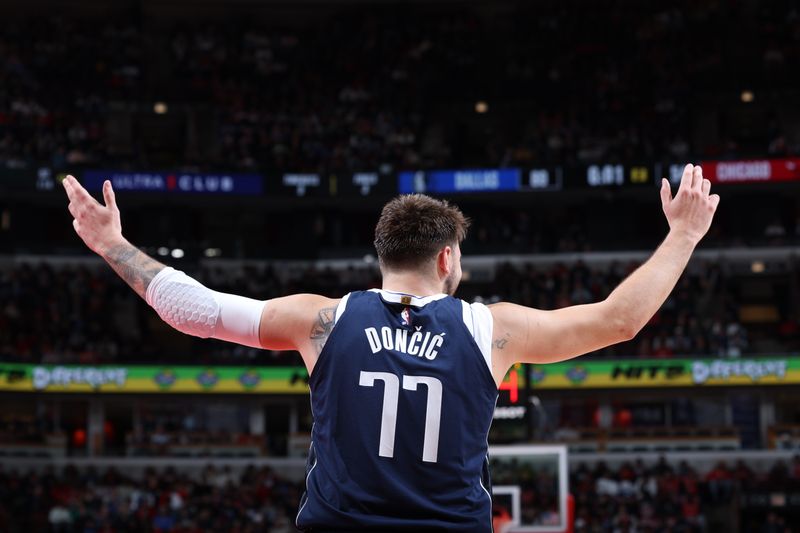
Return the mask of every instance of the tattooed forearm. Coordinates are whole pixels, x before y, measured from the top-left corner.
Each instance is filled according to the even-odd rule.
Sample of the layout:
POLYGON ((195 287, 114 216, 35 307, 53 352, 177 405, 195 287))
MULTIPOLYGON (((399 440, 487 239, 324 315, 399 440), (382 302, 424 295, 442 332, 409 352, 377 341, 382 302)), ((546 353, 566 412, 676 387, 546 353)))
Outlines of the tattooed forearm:
POLYGON ((129 243, 112 246, 102 256, 116 272, 136 293, 144 299, 147 288, 153 279, 166 266, 153 259, 129 243))
POLYGON ((318 318, 311 330, 310 337, 316 349, 318 355, 320 354, 333 328, 335 315, 336 307, 327 307, 321 309, 318 314, 318 318))

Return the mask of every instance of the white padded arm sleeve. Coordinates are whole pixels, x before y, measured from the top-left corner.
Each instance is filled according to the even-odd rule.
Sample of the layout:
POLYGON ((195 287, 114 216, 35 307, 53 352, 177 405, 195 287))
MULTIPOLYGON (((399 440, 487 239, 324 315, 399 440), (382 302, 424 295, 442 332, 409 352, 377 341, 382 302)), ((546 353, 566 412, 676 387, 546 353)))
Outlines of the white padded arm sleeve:
POLYGON ((214 338, 249 346, 259 348, 259 327, 262 313, 265 302, 244 297, 214 291, 209 289, 183 272, 167 267, 157 274, 148 286, 146 293, 146 301, 167 324, 184 333, 203 338, 214 338))

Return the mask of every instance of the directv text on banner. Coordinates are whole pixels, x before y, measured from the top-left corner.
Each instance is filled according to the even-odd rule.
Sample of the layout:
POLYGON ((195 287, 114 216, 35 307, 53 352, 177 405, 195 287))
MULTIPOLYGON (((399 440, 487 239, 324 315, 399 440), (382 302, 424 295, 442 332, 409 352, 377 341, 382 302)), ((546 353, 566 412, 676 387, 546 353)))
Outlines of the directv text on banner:
POLYGON ((14 363, 0 364, 0 391, 51 393, 101 393, 212 394, 249 393, 272 394, 306 394, 308 375, 304 367, 270 367, 266 368, 177 366, 173 367, 132 366, 34 365, 14 363))
POLYGON ((146 172, 123 172, 90 170, 83 173, 82 182, 88 190, 101 190, 103 182, 107 179, 111 180, 114 187, 117 191, 159 192, 183 194, 263 194, 263 179, 261 175, 251 174, 205 174, 146 172))
POLYGON ((113 384, 119 387, 124 387, 127 380, 127 369, 123 367, 106 368, 100 367, 71 367, 59 366, 52 368, 41 366, 34 366, 32 374, 33 378, 33 388, 37 390, 44 390, 52 386, 59 386, 66 387, 76 384, 88 385, 95 389, 105 385, 113 384))
POLYGON ((800 357, 787 358, 727 360, 703 359, 679 359, 657 360, 649 359, 557 363, 549 365, 530 365, 529 370, 530 382, 534 388, 547 389, 645 387, 747 386, 756 385, 784 385, 800 383, 800 357))
POLYGON ((692 376, 695 384, 703 384, 711 380, 726 381, 732 378, 746 378, 756 383, 766 377, 772 377, 783 381, 786 377, 788 364, 786 359, 760 361, 756 360, 726 361, 693 361, 692 366, 692 376))
POLYGON ((442 194, 453 193, 487 192, 504 191, 520 191, 521 172, 518 168, 507 168, 505 169, 478 169, 456 170, 414 171, 401 172, 398 176, 398 190, 401 194, 418 193, 438 193, 442 194))

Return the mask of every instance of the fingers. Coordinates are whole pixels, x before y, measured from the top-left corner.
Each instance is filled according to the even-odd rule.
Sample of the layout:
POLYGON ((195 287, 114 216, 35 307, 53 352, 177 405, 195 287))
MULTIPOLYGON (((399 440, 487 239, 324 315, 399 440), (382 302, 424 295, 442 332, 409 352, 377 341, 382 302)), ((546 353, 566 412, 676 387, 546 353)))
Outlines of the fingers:
MULTIPOLYGON (((62 180, 62 184, 67 194, 69 200, 68 209, 74 220, 73 224, 77 232, 78 220, 86 218, 89 212, 95 209, 103 206, 93 198, 79 182, 73 176, 69 175, 62 180)), ((109 181, 105 181, 103 188, 103 193, 106 205, 112 209, 117 209, 114 192, 109 181)))
POLYGON ((106 206, 113 209, 117 208, 114 191, 111 182, 108 180, 106 180, 103 185, 103 193, 104 199, 106 206))
POLYGON ((70 180, 72 176, 68 176, 62 180, 62 184, 70 201, 72 201, 74 195, 70 180))
POLYGON ((71 201, 68 205, 68 210, 73 217, 73 218, 77 219, 79 214, 79 211, 77 206, 76 203, 75 203, 71 201))
POLYGON ((671 189, 668 180, 662 178, 662 183, 660 193, 662 203, 662 207, 665 211, 670 204, 672 199, 671 189))
POLYGON ((702 168, 699 166, 694 166, 692 174, 692 188, 699 190, 701 189, 703 179, 702 174, 702 168))
POLYGON ((692 164, 687 164, 684 169, 679 186, 679 190, 686 190, 690 189, 692 185, 693 175, 693 168, 694 168, 692 164))
POLYGON ((99 204, 86 190, 74 177, 71 180, 71 185, 76 196, 79 200, 92 203, 99 204))
POLYGON ((711 187, 711 181, 702 177, 702 168, 699 166, 695 166, 693 170, 693 181, 692 183, 693 189, 701 190, 703 198, 707 198, 713 211, 715 211, 720 199, 719 195, 715 194, 713 195, 709 195, 711 187))
POLYGON ((73 176, 69 175, 62 182, 69 198, 71 202, 75 202, 81 204, 91 204, 100 205, 73 176))

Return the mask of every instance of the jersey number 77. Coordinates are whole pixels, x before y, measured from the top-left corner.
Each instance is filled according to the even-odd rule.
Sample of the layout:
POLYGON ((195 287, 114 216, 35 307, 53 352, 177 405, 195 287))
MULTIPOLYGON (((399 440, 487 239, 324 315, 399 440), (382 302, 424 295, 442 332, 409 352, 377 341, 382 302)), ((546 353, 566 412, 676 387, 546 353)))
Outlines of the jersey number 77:
MULTIPOLYGON (((400 384, 400 378, 392 373, 360 371, 359 386, 374 387, 375 381, 383 381, 384 388, 379 449, 379 456, 390 458, 394 457, 395 430, 398 411, 398 403, 400 384)), ((428 376, 416 376, 402 375, 402 386, 404 390, 416 391, 421 383, 427 387, 427 400, 422 461, 437 463, 440 427, 442 394, 442 384, 439 379, 428 376)))

